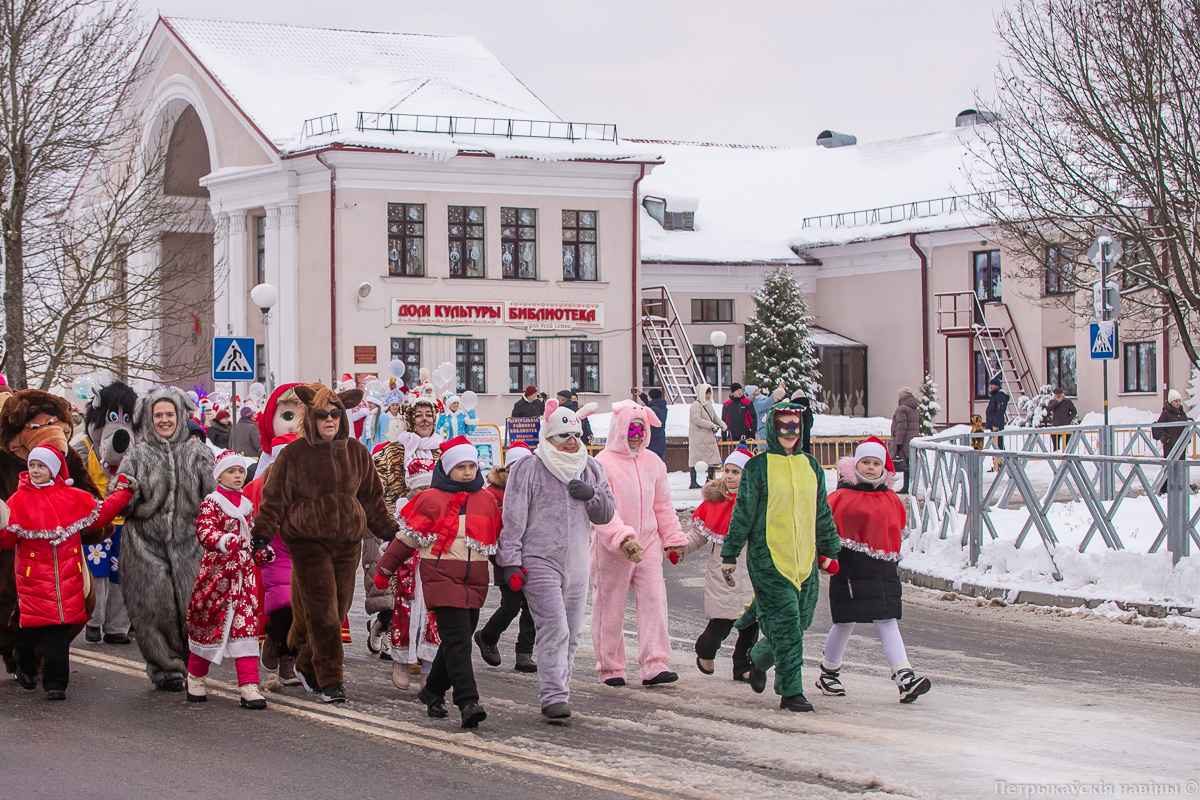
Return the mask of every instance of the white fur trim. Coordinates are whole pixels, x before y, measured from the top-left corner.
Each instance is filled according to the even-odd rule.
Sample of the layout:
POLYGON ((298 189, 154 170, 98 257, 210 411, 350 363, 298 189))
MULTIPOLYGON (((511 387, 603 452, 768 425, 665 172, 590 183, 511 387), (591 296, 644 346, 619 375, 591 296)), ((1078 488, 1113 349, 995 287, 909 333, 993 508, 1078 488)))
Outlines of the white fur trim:
POLYGON ((505 466, 510 465, 523 458, 533 455, 532 451, 526 447, 510 447, 505 453, 505 466))
POLYGON ((692 518, 691 523, 692 529, 701 535, 711 543, 717 545, 722 545, 726 536, 715 533, 710 529, 700 519, 692 518))
POLYGON ((207 497, 215 502, 221 510, 226 515, 239 521, 239 528, 242 536, 248 543, 251 539, 248 518, 253 509, 253 505, 249 499, 243 496, 239 505, 236 509, 228 499, 215 489, 207 497))
POLYGON ((238 453, 231 451, 226 451, 215 461, 213 472, 214 479, 218 479, 221 474, 226 470, 235 466, 239 466, 246 470, 247 463, 244 457, 238 453))
POLYGON ((241 538, 237 534, 227 533, 221 536, 218 540, 217 548, 222 554, 227 555, 230 553, 230 543, 241 538))
POLYGON ((749 454, 736 449, 724 460, 724 466, 733 466, 743 470, 753 454, 749 454))
POLYGON ((887 451, 879 442, 864 441, 856 448, 854 456, 854 463, 856 464, 865 457, 874 457, 880 460, 880 462, 886 465, 887 461, 887 451))
POLYGON ((53 449, 43 446, 37 446, 30 451, 27 461, 37 461, 43 464, 50 469, 52 476, 58 476, 64 464, 57 454, 53 449))
POLYGON ((862 553, 876 559, 894 562, 899 562, 901 557, 900 553, 890 553, 874 549, 863 543, 841 537, 840 542, 842 547, 862 553))
POLYGON ((468 443, 454 446, 443 451, 440 458, 443 470, 448 474, 455 466, 469 461, 478 465, 478 452, 474 445, 468 443))

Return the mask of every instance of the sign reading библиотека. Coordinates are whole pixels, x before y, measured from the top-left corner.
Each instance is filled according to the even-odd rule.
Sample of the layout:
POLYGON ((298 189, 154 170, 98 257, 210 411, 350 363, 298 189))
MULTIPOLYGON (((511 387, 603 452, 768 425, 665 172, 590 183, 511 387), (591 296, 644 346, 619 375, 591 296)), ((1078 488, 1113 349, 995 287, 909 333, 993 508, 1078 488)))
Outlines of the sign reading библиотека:
POLYGON ((392 302, 392 324, 450 326, 511 326, 537 330, 569 330, 575 328, 602 328, 604 324, 604 303, 545 302, 523 301, 490 302, 450 301, 413 301, 394 298, 392 302))

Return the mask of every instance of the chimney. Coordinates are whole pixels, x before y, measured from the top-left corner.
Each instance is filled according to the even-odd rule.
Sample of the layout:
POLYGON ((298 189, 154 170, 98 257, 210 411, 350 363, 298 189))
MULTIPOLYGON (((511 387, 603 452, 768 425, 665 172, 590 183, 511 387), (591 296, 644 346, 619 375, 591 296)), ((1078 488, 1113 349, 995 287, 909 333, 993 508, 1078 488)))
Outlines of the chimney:
POLYGON ((836 132, 831 130, 824 130, 818 136, 816 140, 816 144, 829 148, 834 148, 854 145, 858 142, 854 135, 836 132))
POLYGON ((969 108, 959 113, 956 118, 955 123, 956 127, 964 127, 995 122, 997 117, 994 113, 985 111, 981 112, 973 108, 969 108))

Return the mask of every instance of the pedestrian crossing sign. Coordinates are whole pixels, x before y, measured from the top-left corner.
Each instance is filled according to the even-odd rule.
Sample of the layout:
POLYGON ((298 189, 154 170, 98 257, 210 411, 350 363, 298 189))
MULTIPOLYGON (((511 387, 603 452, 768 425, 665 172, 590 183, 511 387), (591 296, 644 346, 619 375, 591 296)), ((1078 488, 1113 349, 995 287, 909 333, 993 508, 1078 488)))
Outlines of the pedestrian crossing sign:
POLYGON ((252 337, 215 337, 213 343, 213 357, 212 380, 217 381, 253 381, 255 377, 256 342, 252 337))
POLYGON ((1117 358, 1118 344, 1118 330, 1116 321, 1102 321, 1090 324, 1090 355, 1092 359, 1106 359, 1111 360, 1117 358))

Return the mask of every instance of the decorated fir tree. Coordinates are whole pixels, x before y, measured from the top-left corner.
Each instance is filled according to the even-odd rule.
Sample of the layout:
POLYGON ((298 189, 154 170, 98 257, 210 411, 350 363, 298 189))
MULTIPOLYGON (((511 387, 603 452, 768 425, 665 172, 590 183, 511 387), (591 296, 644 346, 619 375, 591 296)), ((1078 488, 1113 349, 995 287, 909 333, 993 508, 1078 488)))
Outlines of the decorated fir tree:
POLYGON ((811 399, 814 411, 824 411, 824 406, 820 402, 820 364, 812 335, 813 319, 809 313, 803 289, 792 270, 780 265, 768 273, 754 296, 756 312, 746 325, 747 366, 745 379, 747 383, 768 387, 775 386, 781 379, 789 394, 801 388, 811 399))
POLYGON ((939 389, 931 375, 926 373, 921 390, 921 396, 918 402, 919 432, 921 436, 932 435, 934 419, 942 410, 939 400, 939 389))
POLYGON ((1200 418, 1200 365, 1193 365, 1185 403, 1187 409, 1191 417, 1196 418, 1200 418))

